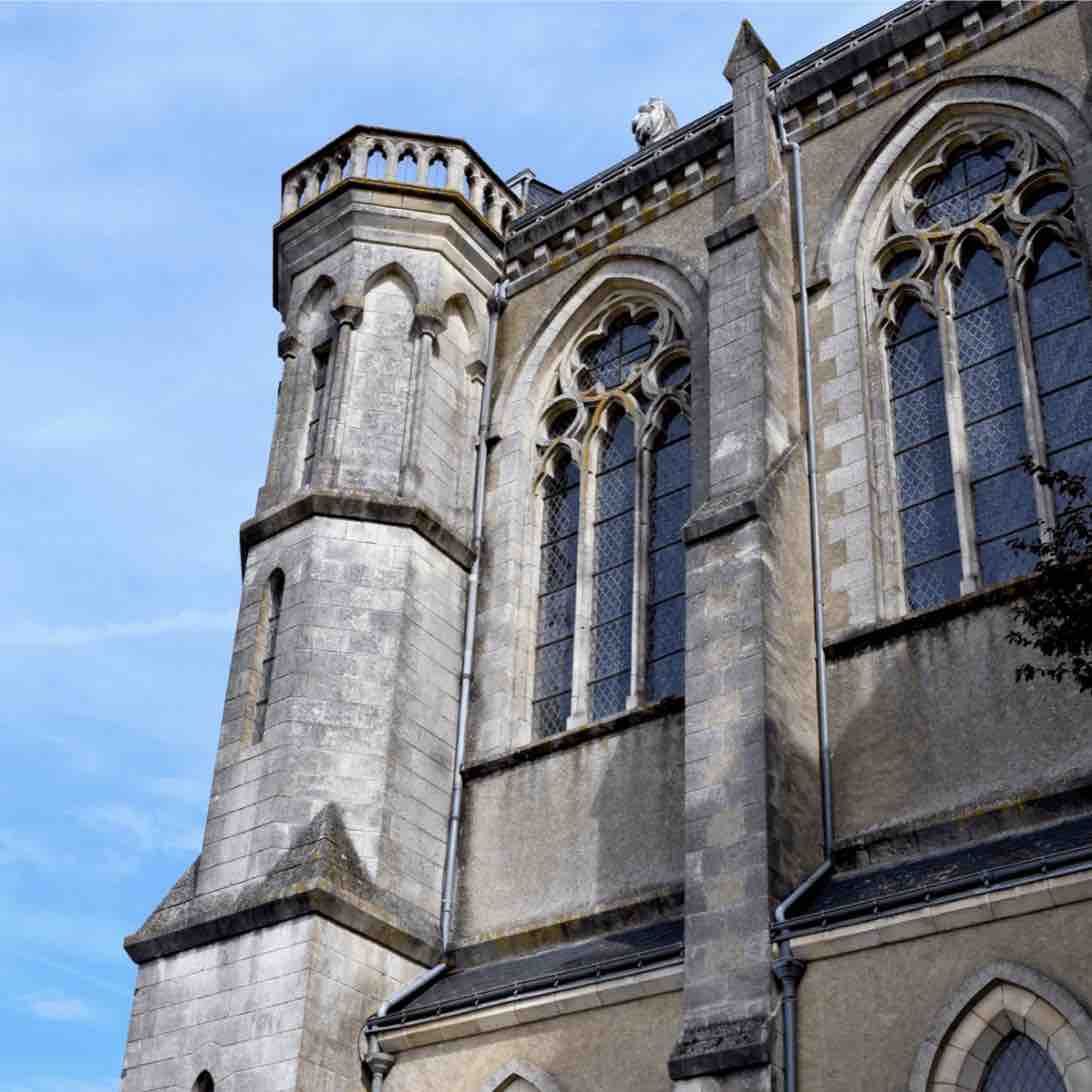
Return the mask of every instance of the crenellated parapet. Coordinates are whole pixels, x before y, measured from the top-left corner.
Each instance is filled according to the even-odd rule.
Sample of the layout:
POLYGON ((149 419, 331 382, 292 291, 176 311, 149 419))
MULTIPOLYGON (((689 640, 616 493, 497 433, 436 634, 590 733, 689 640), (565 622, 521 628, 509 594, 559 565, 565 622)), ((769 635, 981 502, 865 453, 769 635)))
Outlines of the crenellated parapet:
POLYGON ((285 220, 344 183, 360 183, 381 188, 391 187, 438 191, 463 202, 498 235, 505 234, 510 223, 523 212, 520 199, 469 144, 461 140, 413 132, 356 126, 285 172, 282 177, 281 221, 285 220))

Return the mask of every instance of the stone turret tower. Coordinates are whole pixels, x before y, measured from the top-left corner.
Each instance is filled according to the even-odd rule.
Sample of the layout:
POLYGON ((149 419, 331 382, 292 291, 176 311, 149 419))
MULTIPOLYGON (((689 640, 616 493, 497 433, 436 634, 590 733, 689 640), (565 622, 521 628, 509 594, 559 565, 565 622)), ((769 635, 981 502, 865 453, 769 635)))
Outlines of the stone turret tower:
POLYGON ((122 1089, 192 1089, 208 1074, 217 1089, 299 1092, 360 1082, 354 1037, 369 1010, 439 956, 439 917, 458 696, 466 576, 471 564, 470 519, 480 385, 474 382, 488 323, 486 300, 501 272, 502 234, 519 201, 470 147, 458 140, 356 127, 283 175, 282 217, 274 229, 274 302, 285 323, 277 345, 283 366, 267 476, 254 515, 241 529, 243 589, 203 847, 199 857, 125 947, 140 966, 122 1089))

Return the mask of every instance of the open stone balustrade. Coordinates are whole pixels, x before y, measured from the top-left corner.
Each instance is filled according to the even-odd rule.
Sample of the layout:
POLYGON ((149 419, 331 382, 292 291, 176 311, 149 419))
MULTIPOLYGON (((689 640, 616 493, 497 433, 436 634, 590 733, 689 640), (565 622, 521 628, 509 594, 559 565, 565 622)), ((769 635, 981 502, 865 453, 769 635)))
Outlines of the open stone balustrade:
POLYGON ((288 217, 344 181, 352 179, 438 190, 460 195, 498 234, 504 235, 523 207, 517 197, 466 142, 419 133, 356 127, 282 174, 281 219, 288 217))

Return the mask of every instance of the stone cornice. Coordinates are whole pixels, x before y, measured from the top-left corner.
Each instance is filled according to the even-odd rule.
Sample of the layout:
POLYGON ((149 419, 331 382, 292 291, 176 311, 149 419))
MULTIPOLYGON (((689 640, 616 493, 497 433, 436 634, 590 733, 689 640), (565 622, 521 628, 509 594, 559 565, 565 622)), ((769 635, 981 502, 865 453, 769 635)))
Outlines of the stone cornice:
POLYGON ((310 490, 269 511, 264 512, 243 523, 240 529, 241 565, 245 568, 248 552, 255 545, 311 517, 325 517, 409 527, 465 571, 470 571, 474 557, 474 551, 440 520, 439 516, 422 504, 392 495, 375 492, 361 493, 346 493, 322 490, 310 490))

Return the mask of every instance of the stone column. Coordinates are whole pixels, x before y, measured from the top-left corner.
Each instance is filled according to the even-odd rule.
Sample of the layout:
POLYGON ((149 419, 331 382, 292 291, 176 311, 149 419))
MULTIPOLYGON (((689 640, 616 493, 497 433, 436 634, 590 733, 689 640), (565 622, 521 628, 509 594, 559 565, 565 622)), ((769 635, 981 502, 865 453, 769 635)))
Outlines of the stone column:
POLYGON ((411 487, 425 468, 417 450, 420 424, 427 398, 430 362, 437 349, 438 339, 446 324, 442 312, 425 304, 417 304, 412 328, 414 343, 408 380, 399 466, 397 491, 399 495, 413 491, 411 487))
POLYGON ((794 267, 789 195, 767 101, 768 78, 778 65, 745 20, 724 72, 732 84, 736 202, 718 229, 705 240, 709 253, 708 497, 684 530, 687 552, 686 877, 686 959, 683 1027, 668 1067, 675 1082, 701 1081, 702 1089, 770 1089, 771 1026, 776 1010, 768 931, 771 906, 818 856, 818 809, 806 458, 798 400, 800 368, 793 300, 794 267))
POLYGON ((298 337, 289 330, 283 330, 278 337, 277 351, 283 363, 282 376, 278 389, 274 429, 265 482, 259 491, 256 511, 260 513, 282 499, 291 487, 293 440, 299 440, 294 426, 295 408, 299 398, 300 381, 299 366, 301 344, 298 337))
POLYGON ((339 326, 327 380, 329 387, 321 449, 321 458, 313 477, 313 485, 322 488, 334 487, 337 483, 337 471, 343 450, 345 421, 351 387, 352 356, 351 351, 352 332, 360 325, 363 315, 363 302, 358 296, 346 295, 338 299, 330 313, 339 326))

